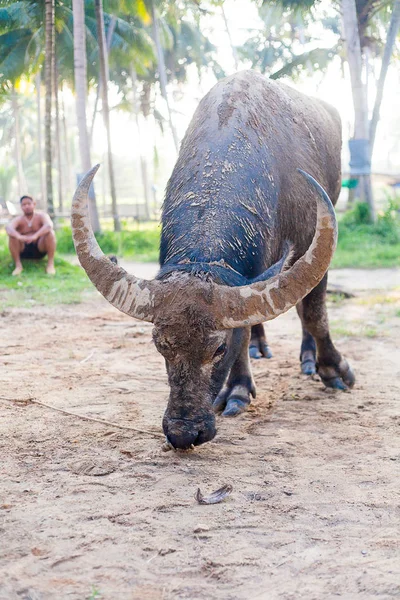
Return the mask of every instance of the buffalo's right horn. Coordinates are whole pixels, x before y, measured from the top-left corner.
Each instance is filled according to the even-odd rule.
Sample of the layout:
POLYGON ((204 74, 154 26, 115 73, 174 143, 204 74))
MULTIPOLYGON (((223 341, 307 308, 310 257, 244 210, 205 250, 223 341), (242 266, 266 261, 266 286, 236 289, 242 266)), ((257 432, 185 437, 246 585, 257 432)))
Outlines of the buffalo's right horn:
POLYGON ((152 322, 154 318, 154 298, 156 290, 162 284, 155 280, 149 281, 137 278, 129 274, 125 270, 111 262, 102 252, 97 242, 92 229, 88 209, 88 192, 93 179, 100 165, 95 165, 83 178, 79 184, 73 199, 71 219, 74 244, 80 262, 92 282, 98 290, 110 303, 121 311, 133 317, 143 320, 152 322))
POLYGON ((225 286, 216 286, 214 298, 214 315, 219 329, 228 329, 258 324, 273 319, 293 307, 303 298, 321 281, 329 266, 336 247, 337 237, 337 224, 333 206, 328 195, 319 183, 310 174, 298 169, 317 192, 316 198, 317 212, 316 227, 313 239, 306 253, 293 264, 291 268, 265 281, 260 281, 244 286, 232 288, 225 286))

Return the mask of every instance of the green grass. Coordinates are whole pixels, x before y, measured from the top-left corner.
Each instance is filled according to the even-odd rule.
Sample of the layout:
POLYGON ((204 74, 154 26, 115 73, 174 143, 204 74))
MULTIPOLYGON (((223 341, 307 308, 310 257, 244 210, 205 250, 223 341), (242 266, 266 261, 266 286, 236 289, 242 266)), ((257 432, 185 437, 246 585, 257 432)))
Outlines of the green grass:
MULTIPOLYGON (((106 254, 115 254, 120 257, 129 258, 141 262, 158 261, 159 244, 160 236, 160 227, 155 223, 143 223, 145 224, 134 225, 130 228, 126 225, 123 231, 117 232, 105 230, 100 234, 95 235, 102 250, 106 254)), ((61 228, 56 232, 57 238, 57 252, 63 254, 74 254, 75 252, 71 234, 71 228, 67 226, 61 228)))
POLYGON ((332 304, 337 306, 343 303, 346 299, 345 295, 338 292, 339 293, 329 293, 328 297, 327 298, 328 302, 332 304))
POLYGON ((372 326, 366 326, 362 324, 357 322, 353 322, 348 326, 341 324, 337 324, 334 320, 331 323, 331 333, 336 337, 347 337, 364 338, 362 337, 370 338, 374 338, 382 336, 383 332, 372 326))
POLYGON ((93 292, 93 286, 83 271, 78 267, 70 264, 58 256, 55 261, 56 276, 48 276, 45 271, 47 259, 36 261, 23 261, 24 271, 20 276, 15 277, 11 275, 14 265, 7 248, 7 240, 5 235, 0 235, 0 309, 11 306, 30 307, 37 305, 68 304, 80 302, 84 296, 90 296, 93 292))
POLYGON ((353 210, 346 213, 339 221, 339 233, 338 244, 331 268, 357 267, 362 268, 393 267, 400 266, 400 230, 399 201, 389 200, 387 208, 379 214, 376 224, 369 223, 367 205, 363 204, 356 204, 353 210))
POLYGON ((99 590, 94 586, 93 585, 90 594, 91 595, 87 597, 87 600, 93 600, 101 598, 101 594, 99 590))
POLYGON ((379 334, 377 329, 373 327, 365 327, 363 331, 363 335, 368 338, 374 338, 378 337, 379 334))
POLYGON ((400 266, 400 243, 396 244, 394 243, 388 244, 378 236, 368 232, 360 231, 355 231, 352 236, 343 235, 339 229, 339 241, 332 263, 331 268, 379 268, 400 266))

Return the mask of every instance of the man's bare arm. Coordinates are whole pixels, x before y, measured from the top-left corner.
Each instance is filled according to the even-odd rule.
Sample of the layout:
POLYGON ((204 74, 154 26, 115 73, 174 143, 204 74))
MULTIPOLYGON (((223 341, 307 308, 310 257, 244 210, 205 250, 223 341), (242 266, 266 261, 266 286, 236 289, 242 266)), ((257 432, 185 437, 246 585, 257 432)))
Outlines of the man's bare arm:
POLYGON ((9 236, 18 240, 23 241, 25 237, 21 235, 16 229, 20 223, 20 221, 21 217, 15 217, 6 227, 6 232, 9 236))
POLYGON ((44 213, 40 215, 42 219, 42 225, 40 229, 33 234, 31 236, 32 241, 37 241, 39 238, 53 230, 53 223, 48 214, 44 213))

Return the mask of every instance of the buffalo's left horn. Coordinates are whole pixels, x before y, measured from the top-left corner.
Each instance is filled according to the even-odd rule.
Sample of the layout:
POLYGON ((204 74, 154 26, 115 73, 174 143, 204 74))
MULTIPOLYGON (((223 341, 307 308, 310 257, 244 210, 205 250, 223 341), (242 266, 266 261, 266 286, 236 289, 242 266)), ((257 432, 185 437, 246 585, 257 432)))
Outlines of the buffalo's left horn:
POLYGON ((305 254, 293 264, 291 268, 266 281, 257 282, 246 286, 238 287, 216 286, 214 297, 214 315, 219 328, 228 329, 258 324, 273 319, 293 307, 303 298, 321 281, 329 266, 336 247, 337 237, 337 224, 333 206, 328 195, 319 183, 311 175, 299 169, 298 170, 318 192, 317 199, 317 215, 315 232, 312 242, 305 254))
POLYGON ((96 240, 91 226, 88 208, 88 192, 93 179, 100 165, 95 165, 83 178, 79 184, 73 199, 71 219, 74 244, 80 262, 92 282, 98 290, 110 303, 121 311, 133 317, 143 320, 152 322, 154 317, 154 297, 156 289, 160 286, 160 282, 154 280, 150 281, 139 279, 129 274, 123 269, 112 262, 103 254, 96 240))

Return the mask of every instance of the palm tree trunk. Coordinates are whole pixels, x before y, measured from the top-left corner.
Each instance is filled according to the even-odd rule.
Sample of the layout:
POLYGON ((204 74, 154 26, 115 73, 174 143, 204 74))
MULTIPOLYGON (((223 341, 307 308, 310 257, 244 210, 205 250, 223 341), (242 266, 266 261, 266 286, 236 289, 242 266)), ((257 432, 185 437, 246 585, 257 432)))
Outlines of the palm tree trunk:
POLYGON ((377 126, 380 114, 380 109, 382 101, 385 81, 389 65, 400 24, 400 0, 395 0, 393 6, 391 19, 382 61, 381 70, 377 86, 377 90, 372 117, 370 124, 370 152, 372 157, 374 145, 377 126))
POLYGON ((154 0, 151 0, 151 10, 153 34, 154 41, 156 45, 158 66, 161 93, 166 103, 169 123, 173 138, 176 151, 179 152, 179 143, 175 127, 173 123, 172 114, 168 97, 167 88, 167 77, 164 56, 159 33, 159 25, 154 4, 154 0))
MULTIPOLYGON (((342 12, 344 35, 346 41, 347 57, 350 71, 355 118, 354 125, 354 140, 360 141, 364 146, 368 146, 369 135, 368 126, 368 112, 367 99, 362 79, 362 59, 360 41, 355 0, 342 0, 342 12)), ((370 210, 371 219, 375 221, 375 211, 372 190, 370 173, 360 172, 357 176, 359 180, 360 195, 360 199, 368 203, 370 210)), ((366 157, 369 157, 368 147, 364 153, 366 157)), ((364 171, 369 170, 366 168, 359 170, 364 171)))
MULTIPOLYGON (((98 87, 97 85, 95 104, 91 123, 90 134, 90 147, 92 147, 93 136, 94 130, 95 121, 98 110, 98 104, 100 96, 101 90, 101 78, 99 75, 98 87)), ((116 24, 116 17, 112 15, 108 29, 107 34, 107 38, 106 42, 107 46, 107 57, 110 50, 113 33, 114 33, 116 24)))
MULTIPOLYGON (((86 117, 87 76, 87 69, 85 25, 84 0, 73 0, 73 20, 74 24, 73 28, 74 38, 74 69, 76 100, 76 105, 79 139, 79 143, 82 171, 87 172, 91 167, 91 162, 89 140, 86 117)), ((100 232, 100 223, 97 208, 95 195, 92 187, 92 191, 89 195, 89 206, 92 228, 95 233, 100 232)))
POLYGON ((39 206, 44 208, 44 204, 46 196, 46 192, 44 176, 43 171, 43 147, 42 124, 41 101, 41 81, 40 72, 36 76, 35 85, 36 89, 37 105, 37 137, 38 141, 39 161, 40 191, 41 189, 41 200, 39 206))
POLYGON ((100 70, 102 85, 101 84, 102 96, 102 109, 107 138, 108 164, 113 218, 115 231, 120 231, 121 227, 118 215, 113 162, 110 123, 108 97, 108 82, 109 78, 108 59, 106 44, 104 22, 102 0, 95 0, 95 4, 100 63, 100 70))
POLYGON ((15 150, 15 156, 17 171, 17 175, 18 195, 21 197, 26 191, 26 182, 23 169, 21 151, 21 144, 20 142, 21 138, 19 118, 19 109, 16 91, 14 85, 12 88, 12 103, 14 122, 15 150))
POLYGON ((45 0, 45 88, 46 92, 45 101, 45 148, 46 180, 47 210, 52 218, 54 216, 53 188, 52 183, 52 142, 51 119, 52 97, 52 65, 54 53, 54 0, 45 0))
POLYGON ((98 83, 96 93, 95 103, 91 122, 89 140, 90 148, 92 148, 95 122, 98 110, 98 106, 101 90, 101 83, 99 79, 98 83))
POLYGON ((67 181, 66 188, 68 192, 73 188, 75 183, 71 165, 69 143, 67 126, 66 117, 65 105, 64 100, 64 88, 62 84, 61 102, 62 112, 62 121, 64 144, 64 151, 66 170, 67 175, 66 178, 67 181))
POLYGON ((146 212, 146 218, 150 219, 151 214, 150 203, 150 194, 148 177, 147 162, 142 150, 142 140, 139 116, 139 109, 137 100, 136 83, 137 79, 136 72, 133 66, 131 66, 131 74, 133 94, 133 111, 134 111, 137 129, 138 141, 138 145, 140 157, 141 173, 142 181, 146 212))
POLYGON ((221 9, 222 15, 224 22, 225 28, 229 41, 233 58, 235 69, 235 71, 238 71, 238 58, 236 48, 234 47, 228 22, 224 8, 223 1, 221 4, 221 9))
POLYGON ((60 124, 59 103, 59 88, 58 84, 59 80, 56 56, 54 56, 54 85, 55 107, 56 138, 56 152, 57 156, 58 176, 58 209, 61 214, 63 210, 63 174, 61 154, 60 124))

